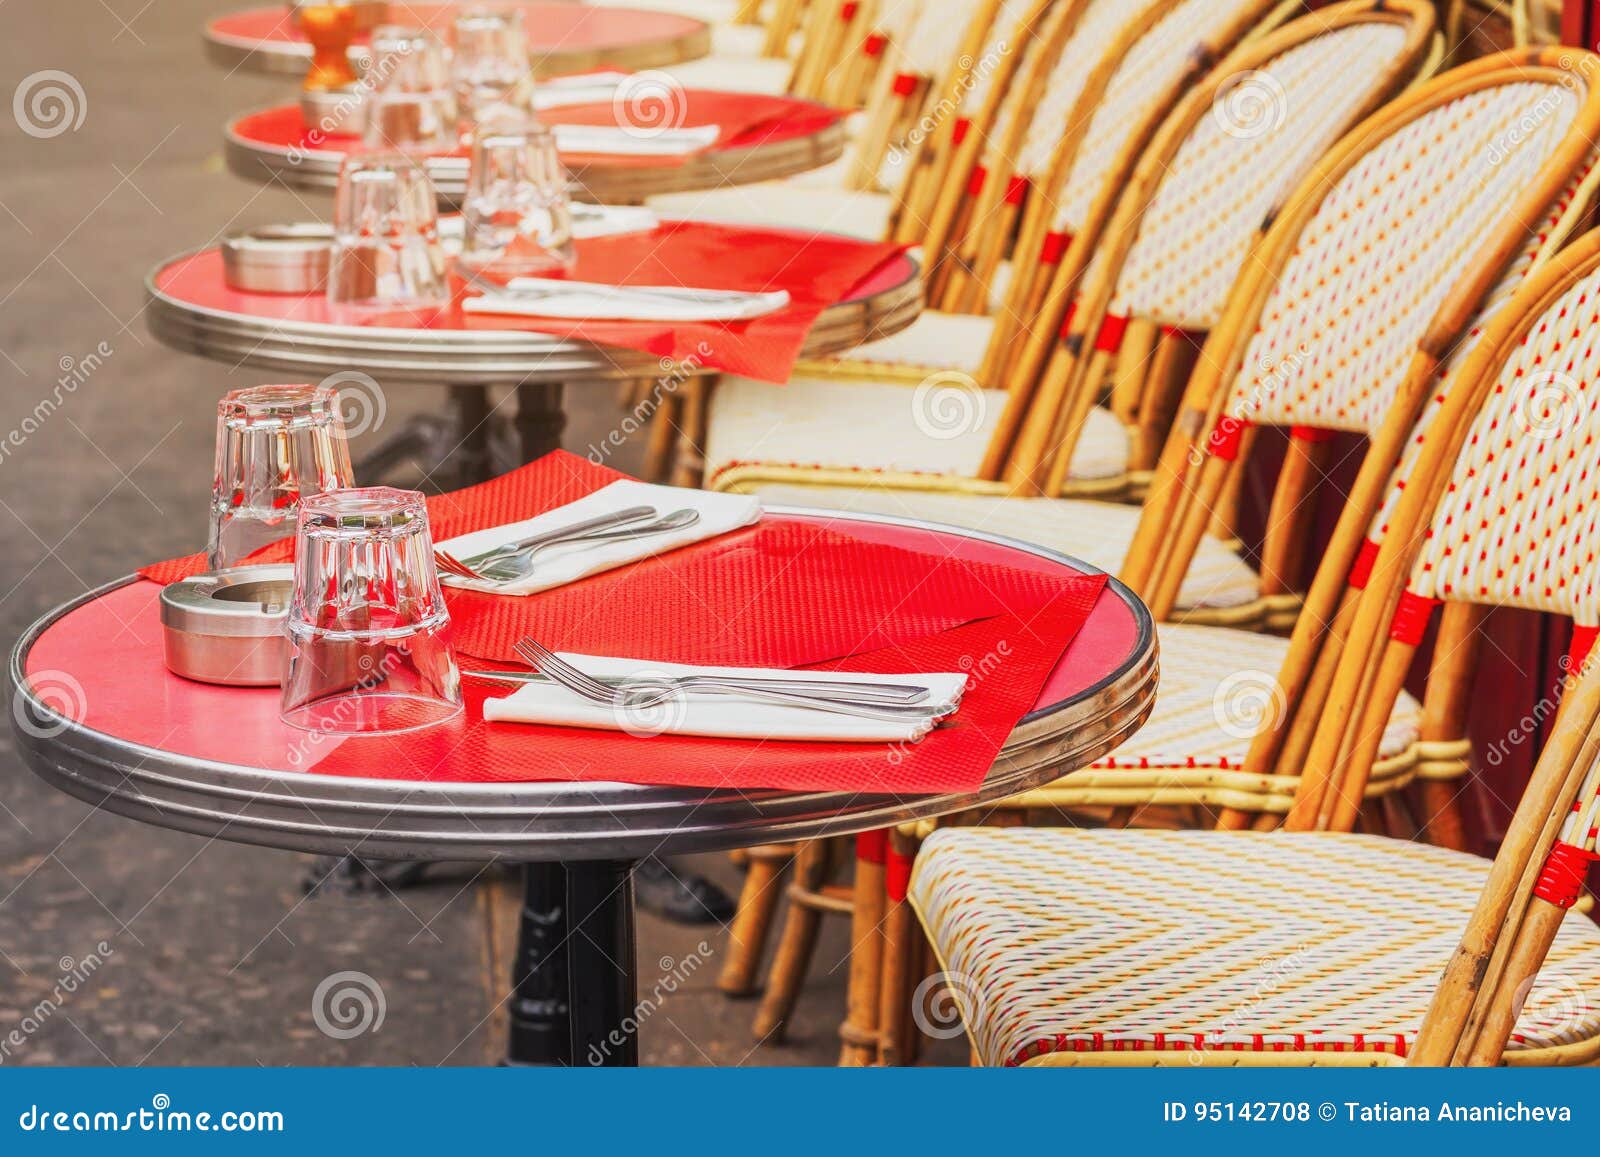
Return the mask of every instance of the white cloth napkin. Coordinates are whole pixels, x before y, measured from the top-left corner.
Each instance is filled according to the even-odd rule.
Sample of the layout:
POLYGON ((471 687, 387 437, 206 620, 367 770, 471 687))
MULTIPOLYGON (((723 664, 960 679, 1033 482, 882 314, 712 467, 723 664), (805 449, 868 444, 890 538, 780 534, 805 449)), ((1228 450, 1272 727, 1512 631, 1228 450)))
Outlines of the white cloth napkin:
POLYGON ((540 81, 536 84, 532 99, 532 105, 535 111, 611 100, 622 83, 628 79, 629 74, 614 71, 583 74, 540 81))
POLYGON ((441 581, 449 585, 499 594, 530 595, 752 525, 760 519, 762 510, 759 498, 647 484, 623 479, 574 502, 531 519, 463 535, 435 545, 461 559, 528 536, 556 530, 634 506, 653 506, 664 516, 689 507, 700 511, 700 520, 681 529, 639 538, 591 545, 579 544, 546 548, 533 556, 533 566, 527 578, 508 584, 483 583, 441 573, 441 581))
POLYGON ((734 293, 697 299, 690 296, 673 296, 681 287, 620 286, 557 279, 517 278, 510 281, 505 292, 492 292, 463 299, 462 308, 468 313, 584 320, 624 320, 686 323, 748 320, 772 314, 790 304, 790 295, 785 291, 742 294, 734 293))
MULTIPOLYGON (((607 206, 576 204, 572 206, 572 237, 579 240, 653 230, 660 225, 660 218, 648 208, 633 206, 607 206)), ((441 241, 449 252, 459 252, 465 236, 465 218, 457 213, 439 217, 438 232, 441 241)))
POLYGON ((708 149, 717 143, 722 131, 720 126, 713 125, 673 128, 627 128, 599 125, 558 125, 550 126, 559 152, 583 154, 625 156, 686 156, 708 149))
MULTIPOLYGON (((484 701, 484 718, 491 722, 511 722, 621 730, 640 735, 676 734, 757 740, 796 740, 862 742, 918 742, 933 728, 932 719, 871 719, 718 694, 686 693, 647 710, 615 708, 589 701, 558 685, 530 682, 508 696, 484 701)), ((713 675, 768 677, 824 682, 837 680, 922 685, 930 691, 929 703, 953 709, 958 705, 968 677, 963 674, 882 675, 694 666, 562 653, 561 657, 594 677, 713 675)))

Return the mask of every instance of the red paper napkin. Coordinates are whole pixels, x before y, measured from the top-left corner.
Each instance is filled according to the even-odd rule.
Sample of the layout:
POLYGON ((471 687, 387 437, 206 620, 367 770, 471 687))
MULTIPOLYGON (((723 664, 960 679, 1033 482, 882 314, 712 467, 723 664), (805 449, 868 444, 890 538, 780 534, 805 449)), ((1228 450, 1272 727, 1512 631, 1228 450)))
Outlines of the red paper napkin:
MULTIPOLYGON (((508 597, 446 587, 454 646, 464 656, 514 663, 513 643, 527 634, 557 649, 685 663, 794 667, 891 647, 982 619, 1038 608, 1057 595, 1059 580, 1046 574, 1017 571, 998 584, 985 567, 941 555, 864 541, 814 522, 777 520, 532 596, 508 597)), ((428 500, 434 541, 535 516, 575 500, 624 476, 561 451, 486 484, 428 500)), ((140 574, 162 584, 206 569, 201 555, 144 568, 140 574)), ((293 554, 287 541, 256 552, 252 562, 286 562, 293 554)))
POLYGON ((715 369, 777 383, 787 382, 812 326, 825 309, 848 298, 854 288, 906 250, 905 246, 747 227, 681 221, 665 222, 653 231, 580 240, 576 243, 577 263, 571 275, 576 280, 622 285, 662 285, 757 292, 788 291, 791 303, 783 309, 760 318, 737 322, 671 323, 637 321, 579 321, 484 314, 462 314, 464 328, 529 331, 641 351, 690 366, 715 369))
MULTIPOLYGON (((434 782, 615 781, 691 787, 908 794, 969 793, 978 789, 1019 719, 1032 708, 1046 679, 1087 618, 1106 582, 1103 576, 1059 577, 1050 601, 1027 612, 1005 614, 826 665, 827 669, 885 674, 964 670, 973 673, 960 710, 951 722, 917 744, 864 744, 733 740, 680 736, 636 737, 608 731, 482 722, 482 700, 509 690, 470 684, 466 712, 453 724, 403 736, 351 739, 334 746, 313 768, 319 774, 362 776, 381 765, 388 778, 434 782)), ((1003 598, 1021 593, 1011 585, 1027 573, 991 564, 975 565, 1003 598)))

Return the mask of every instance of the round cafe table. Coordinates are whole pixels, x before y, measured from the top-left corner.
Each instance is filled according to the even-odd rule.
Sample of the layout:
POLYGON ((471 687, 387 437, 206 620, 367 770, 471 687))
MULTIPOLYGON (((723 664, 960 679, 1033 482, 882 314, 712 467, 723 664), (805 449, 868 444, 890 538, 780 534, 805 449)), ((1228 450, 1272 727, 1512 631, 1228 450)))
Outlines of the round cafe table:
MULTIPOLYGON (((490 476, 488 386, 513 385, 518 397, 515 425, 522 462, 529 462, 559 447, 565 423, 564 383, 654 378, 666 372, 711 372, 666 364, 650 354, 568 340, 528 331, 463 328, 450 320, 428 328, 341 325, 336 322, 324 297, 245 292, 226 287, 219 250, 209 247, 161 262, 147 277, 148 324, 153 335, 169 346, 236 365, 250 365, 317 378, 351 371, 369 375, 384 385, 408 383, 452 387, 461 434, 448 440, 466 482, 490 476)), ((884 265, 848 299, 824 311, 810 330, 802 356, 825 357, 906 328, 921 313, 923 296, 920 267, 907 255, 884 265)))
MULTIPOLYGON (((698 59, 710 53, 711 33, 709 25, 684 15, 646 9, 591 7, 571 3, 523 2, 513 4, 523 10, 536 75, 549 76, 590 71, 607 66, 627 70, 658 68, 698 59)), ((208 56, 222 67, 303 77, 312 56, 311 47, 294 24, 287 2, 238 11, 211 19, 202 30, 208 56)), ((389 3, 388 21, 427 28, 441 37, 448 35, 460 4, 389 3)), ((363 35, 349 49, 353 61, 361 68, 368 56, 363 35)))
MULTIPOLYGON (((792 100, 792 113, 776 124, 726 140, 701 153, 681 158, 574 156, 565 158, 576 198, 605 205, 638 203, 653 195, 701 190, 784 178, 830 164, 842 155, 847 141, 844 120, 824 106, 805 100, 792 100)), ((294 188, 330 193, 336 188, 340 166, 355 137, 309 133, 299 104, 280 106, 241 115, 226 124, 225 155, 229 170, 245 179, 283 184, 294 188)), ((469 161, 462 154, 451 153, 427 157, 423 162, 445 207, 458 206, 465 192, 469 161)))
MULTIPOLYGON (((888 796, 853 793, 681 788, 629 784, 627 766, 615 767, 616 782, 496 782, 491 768, 469 783, 401 782, 377 765, 366 778, 281 771, 252 762, 252 751, 283 750, 284 732, 271 691, 221 688, 182 680, 162 667, 156 584, 131 578, 91 592, 47 614, 27 630, 12 652, 13 725, 23 758, 45 781, 100 808, 143 822, 209 837, 293 850, 397 860, 515 861, 525 864, 525 895, 515 967, 508 1060, 518 1064, 575 1064, 597 1055, 616 1065, 637 1064, 637 1041, 630 1034, 621 1048, 606 1044, 637 1008, 630 866, 640 858, 845 835, 960 811, 1042 785, 1115 749, 1140 727, 1153 705, 1158 673, 1151 615, 1129 590, 1112 580, 974 795, 888 796), (159 709, 118 709, 126 688, 154 679, 164 684, 159 709)), ((1093 573, 1095 568, 1040 548, 976 532, 887 517, 778 509, 767 517, 850 519, 853 534, 880 542, 1039 570, 1093 573)), ((640 759, 650 758, 650 740, 640 739, 640 759)))

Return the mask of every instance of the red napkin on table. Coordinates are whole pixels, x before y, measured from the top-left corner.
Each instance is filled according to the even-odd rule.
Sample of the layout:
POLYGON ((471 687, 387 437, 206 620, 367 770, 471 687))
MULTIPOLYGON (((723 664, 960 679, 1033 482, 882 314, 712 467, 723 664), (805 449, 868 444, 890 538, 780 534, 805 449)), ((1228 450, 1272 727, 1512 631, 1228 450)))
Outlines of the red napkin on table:
MULTIPOLYGON (((466 686, 467 710, 455 723, 403 736, 348 739, 334 747, 313 767, 318 774, 362 776, 381 765, 389 778, 435 782, 616 781, 691 787, 902 794, 965 793, 978 790, 1017 722, 1035 705, 1040 689, 1090 613, 1106 581, 1103 575, 1055 578, 1056 591, 1047 603, 1025 612, 1004 614, 818 667, 844 672, 899 673, 965 671, 973 673, 958 714, 917 744, 767 742, 666 735, 642 738, 611 731, 483 722, 482 700, 511 692, 473 682, 466 686)), ((1004 595, 1024 572, 990 564, 975 566, 1004 595)))
POLYGON ((906 250, 907 246, 739 226, 680 221, 663 223, 652 231, 576 241, 577 263, 570 276, 575 280, 639 286, 660 285, 759 292, 783 290, 791 295, 788 307, 763 317, 737 322, 673 323, 638 321, 579 321, 476 313, 460 315, 463 328, 529 331, 646 352, 671 361, 780 383, 787 382, 812 326, 825 309, 848 298, 853 289, 906 250))
MULTIPOLYGON (((555 648, 684 663, 793 667, 893 646, 981 619, 1042 606, 1054 598, 1060 580, 1046 574, 1018 571, 998 587, 985 567, 935 554, 864 541, 812 521, 770 520, 757 526, 531 596, 503 596, 445 587, 454 645, 463 656, 516 663, 513 643, 527 634, 555 648)), ((434 541, 531 517, 600 489, 624 475, 559 451, 489 483, 428 500, 434 541)), ((206 569, 199 555, 143 569, 141 575, 164 584, 206 569)), ((285 541, 256 552, 250 562, 288 562, 293 551, 285 541)))
MULTIPOLYGON (((778 131, 795 137, 819 132, 836 122, 844 114, 821 105, 779 96, 694 89, 680 90, 641 84, 636 90, 619 90, 619 101, 601 101, 539 110, 538 119, 549 125, 587 125, 609 127, 632 127, 646 136, 652 128, 693 128, 716 124, 722 130, 717 142, 701 152, 757 146, 778 131), (628 92, 638 93, 628 100, 628 92)), ((690 156, 640 157, 605 154, 562 153, 563 159, 578 167, 591 160, 609 167, 630 165, 659 167, 683 164, 690 156)))

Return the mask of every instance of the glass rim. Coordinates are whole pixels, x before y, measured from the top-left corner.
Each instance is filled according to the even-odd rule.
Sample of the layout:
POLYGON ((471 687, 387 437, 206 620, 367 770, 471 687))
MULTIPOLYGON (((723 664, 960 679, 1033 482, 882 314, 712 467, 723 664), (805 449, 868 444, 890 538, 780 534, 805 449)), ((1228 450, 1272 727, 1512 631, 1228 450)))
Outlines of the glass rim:
POLYGON ((386 486, 347 488, 327 491, 303 498, 299 504, 298 533, 368 535, 378 532, 414 533, 429 528, 426 499, 422 492, 386 486))
POLYGON ((324 385, 291 383, 257 385, 229 391, 218 403, 218 417, 232 426, 287 426, 310 425, 340 418, 337 391, 324 385))

